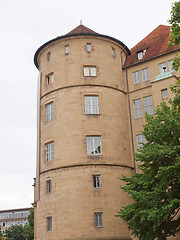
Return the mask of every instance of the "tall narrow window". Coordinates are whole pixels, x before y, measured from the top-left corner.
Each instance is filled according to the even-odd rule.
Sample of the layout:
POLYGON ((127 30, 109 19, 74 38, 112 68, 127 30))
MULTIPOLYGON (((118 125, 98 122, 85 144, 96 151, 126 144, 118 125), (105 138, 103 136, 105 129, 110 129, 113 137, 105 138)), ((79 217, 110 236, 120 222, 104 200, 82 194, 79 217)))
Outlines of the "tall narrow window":
POLYGON ((100 188, 101 187, 100 182, 100 175, 93 175, 93 187, 96 188, 100 188))
POLYGON ((69 54, 69 45, 65 45, 65 53, 66 55, 69 54))
POLYGON ((149 79, 149 70, 150 69, 146 68, 142 70, 142 77, 143 81, 148 81, 149 79))
POLYGON ((141 134, 136 136, 137 144, 137 148, 138 150, 141 146, 142 148, 142 143, 146 144, 145 143, 145 139, 144 135, 141 134))
POLYGON ((163 99, 168 97, 168 90, 166 89, 162 89, 164 90, 161 90, 162 97, 163 99))
POLYGON ((53 83, 54 79, 54 74, 52 72, 50 75, 49 73, 46 77, 46 84, 49 85, 52 83, 53 83))
POLYGON ((47 54, 47 59, 49 62, 51 58, 51 54, 50 50, 47 54))
POLYGON ((159 68, 160 74, 162 74, 166 72, 167 72, 166 62, 162 62, 164 63, 159 64, 159 68))
POLYGON ((86 48, 87 52, 90 53, 91 51, 91 43, 87 43, 86 48))
POLYGON ((95 227, 103 227, 102 217, 102 213, 98 212, 99 213, 94 213, 95 219, 95 227))
POLYGON ((46 122, 49 122, 53 120, 54 118, 54 103, 53 102, 46 105, 46 122))
POLYGON ((52 230, 52 217, 47 217, 47 231, 48 231, 52 230))
POLYGON ((51 180, 47 180, 49 181, 46 181, 47 189, 47 194, 51 193, 52 187, 51 180))
POLYGON ((134 115, 135 119, 142 117, 142 112, 141 99, 138 99, 133 101, 134 111, 134 115))
POLYGON ((145 112, 146 112, 151 115, 152 114, 153 114, 152 98, 152 96, 147 96, 149 97, 145 97, 144 100, 144 106, 145 112))
POLYGON ((49 161, 54 159, 54 142, 49 142, 51 143, 47 143, 46 146, 46 161, 49 161))
POLYGON ((95 77, 96 75, 96 67, 94 66, 84 66, 84 75, 85 77, 90 76, 95 77))
POLYGON ((87 154, 89 154, 100 155, 102 151, 101 150, 101 137, 99 136, 88 136, 86 137, 87 149, 87 154))
POLYGON ((112 47, 112 56, 115 57, 115 48, 112 47))
POLYGON ((133 73, 134 84, 136 84, 140 83, 140 71, 137 71, 133 73))
POLYGON ((99 114, 99 105, 98 96, 86 96, 84 97, 85 107, 85 114, 99 114))

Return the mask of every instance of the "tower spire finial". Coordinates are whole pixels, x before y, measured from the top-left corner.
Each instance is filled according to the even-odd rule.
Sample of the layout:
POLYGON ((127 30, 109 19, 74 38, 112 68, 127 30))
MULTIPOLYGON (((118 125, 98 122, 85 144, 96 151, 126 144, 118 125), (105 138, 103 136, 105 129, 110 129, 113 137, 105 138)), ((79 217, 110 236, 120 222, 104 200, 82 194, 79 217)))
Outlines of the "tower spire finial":
POLYGON ((80 25, 82 25, 82 19, 80 19, 80 25))

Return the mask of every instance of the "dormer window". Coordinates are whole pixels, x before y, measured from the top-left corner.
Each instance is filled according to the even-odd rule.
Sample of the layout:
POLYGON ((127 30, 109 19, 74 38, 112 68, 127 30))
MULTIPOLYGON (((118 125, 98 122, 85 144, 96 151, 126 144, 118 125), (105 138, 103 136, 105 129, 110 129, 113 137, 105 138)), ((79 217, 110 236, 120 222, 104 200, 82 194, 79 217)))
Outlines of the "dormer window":
POLYGON ((146 49, 137 53, 138 60, 144 59, 143 58, 145 54, 146 50, 146 49))

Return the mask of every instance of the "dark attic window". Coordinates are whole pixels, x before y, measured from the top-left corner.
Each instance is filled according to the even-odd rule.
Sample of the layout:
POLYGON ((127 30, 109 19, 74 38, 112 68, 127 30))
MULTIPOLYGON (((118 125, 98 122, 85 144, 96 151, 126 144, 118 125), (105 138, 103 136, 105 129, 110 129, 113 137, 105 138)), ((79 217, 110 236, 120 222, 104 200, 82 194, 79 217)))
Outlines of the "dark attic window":
POLYGON ((146 50, 146 49, 138 52, 137 53, 138 60, 144 59, 143 58, 145 54, 146 50))

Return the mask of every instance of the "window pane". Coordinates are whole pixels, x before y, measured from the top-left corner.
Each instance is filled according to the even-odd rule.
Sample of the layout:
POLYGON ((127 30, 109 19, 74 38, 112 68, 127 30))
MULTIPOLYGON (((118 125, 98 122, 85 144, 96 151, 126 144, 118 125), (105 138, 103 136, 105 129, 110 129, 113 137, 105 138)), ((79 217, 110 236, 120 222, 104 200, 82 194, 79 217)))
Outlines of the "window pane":
POLYGON ((101 137, 92 136, 88 136, 87 138, 86 136, 87 148, 87 154, 97 154, 95 155, 101 154, 101 137))
POLYGON ((137 148, 138 150, 141 146, 142 148, 142 143, 146 144, 145 143, 145 139, 144 135, 140 134, 142 135, 138 135, 136 136, 137 144, 137 148))
POLYGON ((87 44, 87 52, 91 52, 91 44, 87 44))
POLYGON ((91 72, 91 76, 96 76, 96 67, 90 67, 91 72))
POLYGON ((94 214, 95 218, 95 226, 98 227, 102 227, 103 226, 102 219, 102 213, 96 213, 94 214))
POLYGON ((133 101, 134 111, 134 115, 135 119, 142 117, 142 112, 141 103, 141 99, 138 99, 133 101))
POLYGON ((49 161, 54 159, 54 142, 53 142, 46 144, 46 160, 49 161))
POLYGON ((147 112, 149 114, 153 114, 152 98, 152 97, 153 96, 147 96, 149 97, 145 97, 144 100, 144 106, 145 112, 147 112))
POLYGON ((172 67, 173 60, 170 60, 169 62, 168 60, 169 72, 173 72, 174 71, 172 67))
POLYGON ((90 76, 89 67, 84 67, 84 76, 90 76))
POLYGON ((65 48, 65 54, 69 54, 69 45, 66 45, 65 48))
POLYGON ((99 107, 98 96, 86 96, 84 97, 85 105, 85 114, 99 114, 99 107))
POLYGON ((143 68, 142 73, 143 81, 145 81, 149 80, 149 72, 148 68, 144 69, 143 68))
POLYGON ((167 98, 168 96, 168 91, 169 90, 165 89, 161 91, 162 93, 162 98, 167 98))
POLYGON ((136 72, 133 73, 134 84, 140 83, 140 71, 138 71, 136 72))
POLYGON ((166 62, 162 62, 164 63, 159 64, 159 68, 160 74, 164 74, 162 73, 167 72, 166 62))
POLYGON ((48 104, 46 106, 46 122, 49 122, 53 120, 54 114, 54 104, 52 103, 48 104))

